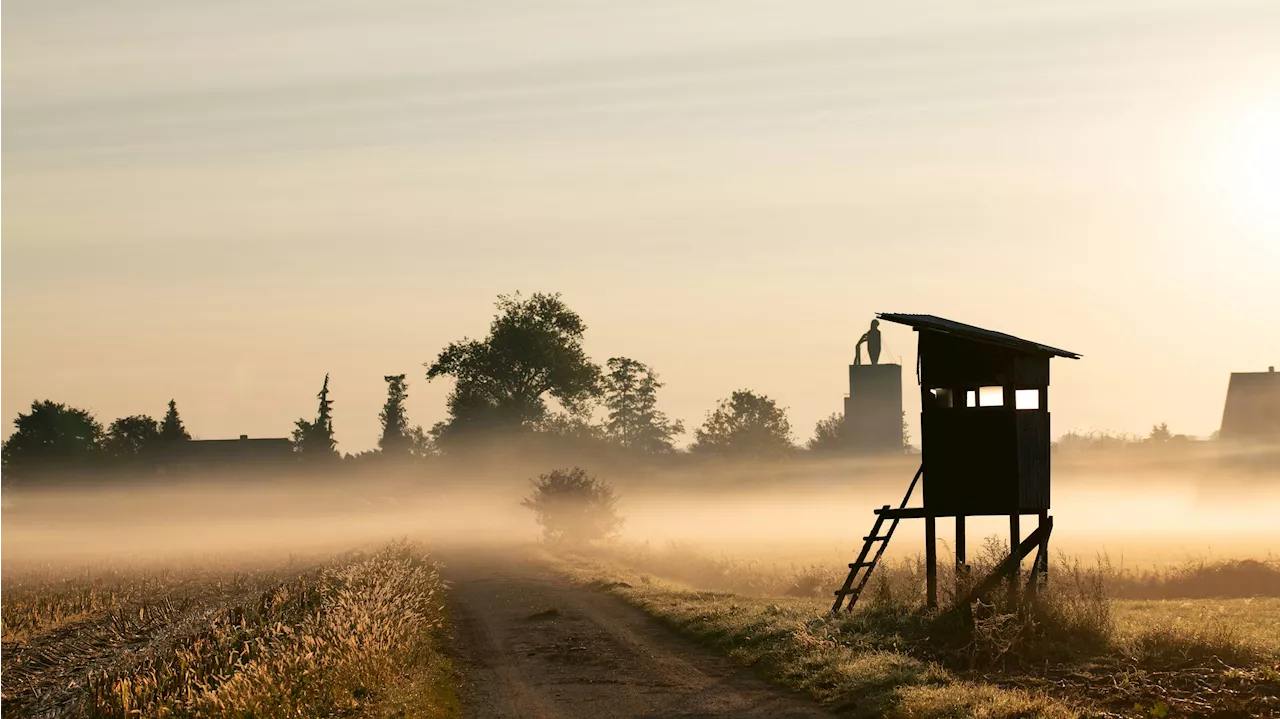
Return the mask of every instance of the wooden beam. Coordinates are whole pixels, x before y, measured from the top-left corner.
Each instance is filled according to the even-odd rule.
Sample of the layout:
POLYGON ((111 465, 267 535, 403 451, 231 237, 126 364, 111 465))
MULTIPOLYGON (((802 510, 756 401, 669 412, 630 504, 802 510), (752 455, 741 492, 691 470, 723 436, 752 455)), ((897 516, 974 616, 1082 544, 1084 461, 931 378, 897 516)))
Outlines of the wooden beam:
MULTIPOLYGON (((1048 533, 1046 532, 1042 537, 1039 556, 1040 558, 1039 566, 1034 568, 1037 572, 1043 575, 1046 581, 1049 569, 1049 562, 1048 533)), ((1040 510, 1038 520, 1038 526, 1043 527, 1049 520, 1048 510, 1040 510)))
POLYGON ((905 519, 924 518, 930 516, 923 507, 918 507, 914 508, 900 508, 896 509, 884 508, 875 510, 875 513, 884 517, 894 519, 905 519))
POLYGON ((1004 560, 965 597, 963 601, 957 601, 955 608, 967 608, 977 599, 983 596, 993 588, 1019 565, 1021 561, 1051 533, 1053 525, 1052 517, 1047 517, 1046 522, 1034 531, 1004 560))
POLYGON ((925 533, 927 604, 928 608, 936 608, 938 604, 937 595, 937 562, 936 539, 936 518, 926 516, 925 533))
MULTIPOLYGON (((930 511, 923 507, 912 507, 908 508, 882 508, 874 510, 875 513, 890 519, 919 519, 929 517, 959 517, 962 513, 955 511, 930 511)), ((962 516, 1009 516, 1009 510, 1002 511, 980 512, 965 511, 962 516)))
MULTIPOLYGON (((1021 542, 1020 519, 1020 515, 1015 513, 1010 515, 1010 533, 1011 539, 1009 545, 1012 552, 1021 542)), ((1020 559, 1015 563, 1009 575, 1009 590, 1011 599, 1016 603, 1019 586, 1021 561, 1020 563, 1020 559)))

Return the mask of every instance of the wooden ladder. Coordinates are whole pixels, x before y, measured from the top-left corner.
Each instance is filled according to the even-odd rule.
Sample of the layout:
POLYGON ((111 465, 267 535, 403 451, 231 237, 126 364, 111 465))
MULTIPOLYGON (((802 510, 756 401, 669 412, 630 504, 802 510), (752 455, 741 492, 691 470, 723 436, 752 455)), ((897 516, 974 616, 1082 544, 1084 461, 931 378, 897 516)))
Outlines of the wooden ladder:
MULTIPOLYGON (((885 518, 884 514, 877 514, 877 518, 869 535, 864 537, 864 545, 856 561, 848 565, 850 571, 841 589, 835 591, 836 599, 832 609, 833 614, 838 612, 848 596, 846 611, 851 611, 870 578, 872 572, 880 560, 899 523, 899 518, 895 517, 884 534, 880 534, 885 518), (867 558, 873 545, 878 542, 880 543, 873 558, 868 563, 867 558), (853 582, 862 574, 855 588, 853 582)), ((898 509, 905 508, 922 474, 923 463, 915 474, 898 509)), ((882 510, 890 510, 889 505, 884 505, 882 510)))

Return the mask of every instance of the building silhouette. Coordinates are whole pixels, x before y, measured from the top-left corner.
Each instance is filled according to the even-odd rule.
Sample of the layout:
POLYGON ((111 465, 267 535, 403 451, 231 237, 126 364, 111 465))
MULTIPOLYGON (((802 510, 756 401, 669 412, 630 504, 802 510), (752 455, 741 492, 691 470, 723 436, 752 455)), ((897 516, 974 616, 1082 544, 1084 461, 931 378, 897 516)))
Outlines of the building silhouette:
POLYGON ((849 394, 844 398, 845 440, 851 450, 867 453, 902 452, 904 448, 902 425, 903 413, 902 390, 902 367, 898 364, 854 364, 849 366, 849 394))
POLYGON ((174 444, 168 451, 162 462, 167 470, 229 470, 282 465, 295 459, 292 442, 287 438, 252 438, 242 434, 238 439, 224 439, 192 440, 174 444))
POLYGON ((1280 441, 1280 373, 1276 373, 1274 367, 1269 367, 1267 372, 1237 372, 1231 374, 1219 435, 1223 440, 1280 441))

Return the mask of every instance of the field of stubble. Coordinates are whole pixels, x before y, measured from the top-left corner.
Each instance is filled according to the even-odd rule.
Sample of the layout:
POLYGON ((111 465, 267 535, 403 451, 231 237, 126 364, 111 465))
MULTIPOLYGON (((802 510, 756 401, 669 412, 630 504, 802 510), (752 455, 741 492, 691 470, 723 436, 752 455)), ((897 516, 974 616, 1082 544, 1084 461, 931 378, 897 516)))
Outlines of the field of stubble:
POLYGON ((402 541, 371 550, 303 560, 283 558, 126 566, 104 562, 77 567, 5 566, 3 611, 3 709, 6 716, 154 717, 159 716, 238 716, 275 717, 360 715, 399 705, 411 706, 417 716, 449 714, 448 663, 437 651, 444 610, 443 588, 436 565, 419 546, 402 541))

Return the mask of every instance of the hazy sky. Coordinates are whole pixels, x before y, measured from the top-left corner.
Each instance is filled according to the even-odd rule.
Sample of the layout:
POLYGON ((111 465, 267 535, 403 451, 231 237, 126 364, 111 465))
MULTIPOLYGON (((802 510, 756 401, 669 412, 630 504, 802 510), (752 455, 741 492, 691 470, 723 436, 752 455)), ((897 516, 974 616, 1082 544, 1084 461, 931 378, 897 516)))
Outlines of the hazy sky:
MULTIPOLYGON (((1162 420, 1181 433, 1208 434, 1218 426, 1229 374, 1280 363, 1280 2, 1023 2, 751 2, 747 0, 429 2, 9 0, 3 14, 3 413, 6 424, 35 397, 90 407, 103 421, 137 412, 159 416, 171 396, 198 437, 287 436, 296 417, 312 415, 322 375, 330 372, 340 449, 354 452, 375 444, 385 374, 409 374, 411 420, 428 426, 442 417, 446 383, 426 384, 421 366, 451 340, 484 334, 497 293, 557 290, 588 322, 588 349, 598 361, 622 354, 652 364, 666 382, 661 405, 694 427, 718 398, 748 386, 787 405, 800 440, 840 405, 855 341, 875 311, 929 312, 1081 352, 1083 361, 1055 360, 1051 403, 1055 434, 1075 428, 1142 432, 1162 420)), ((914 363, 914 334, 886 326, 888 356, 914 363)), ((904 374, 909 417, 919 408, 910 368, 904 374)))

